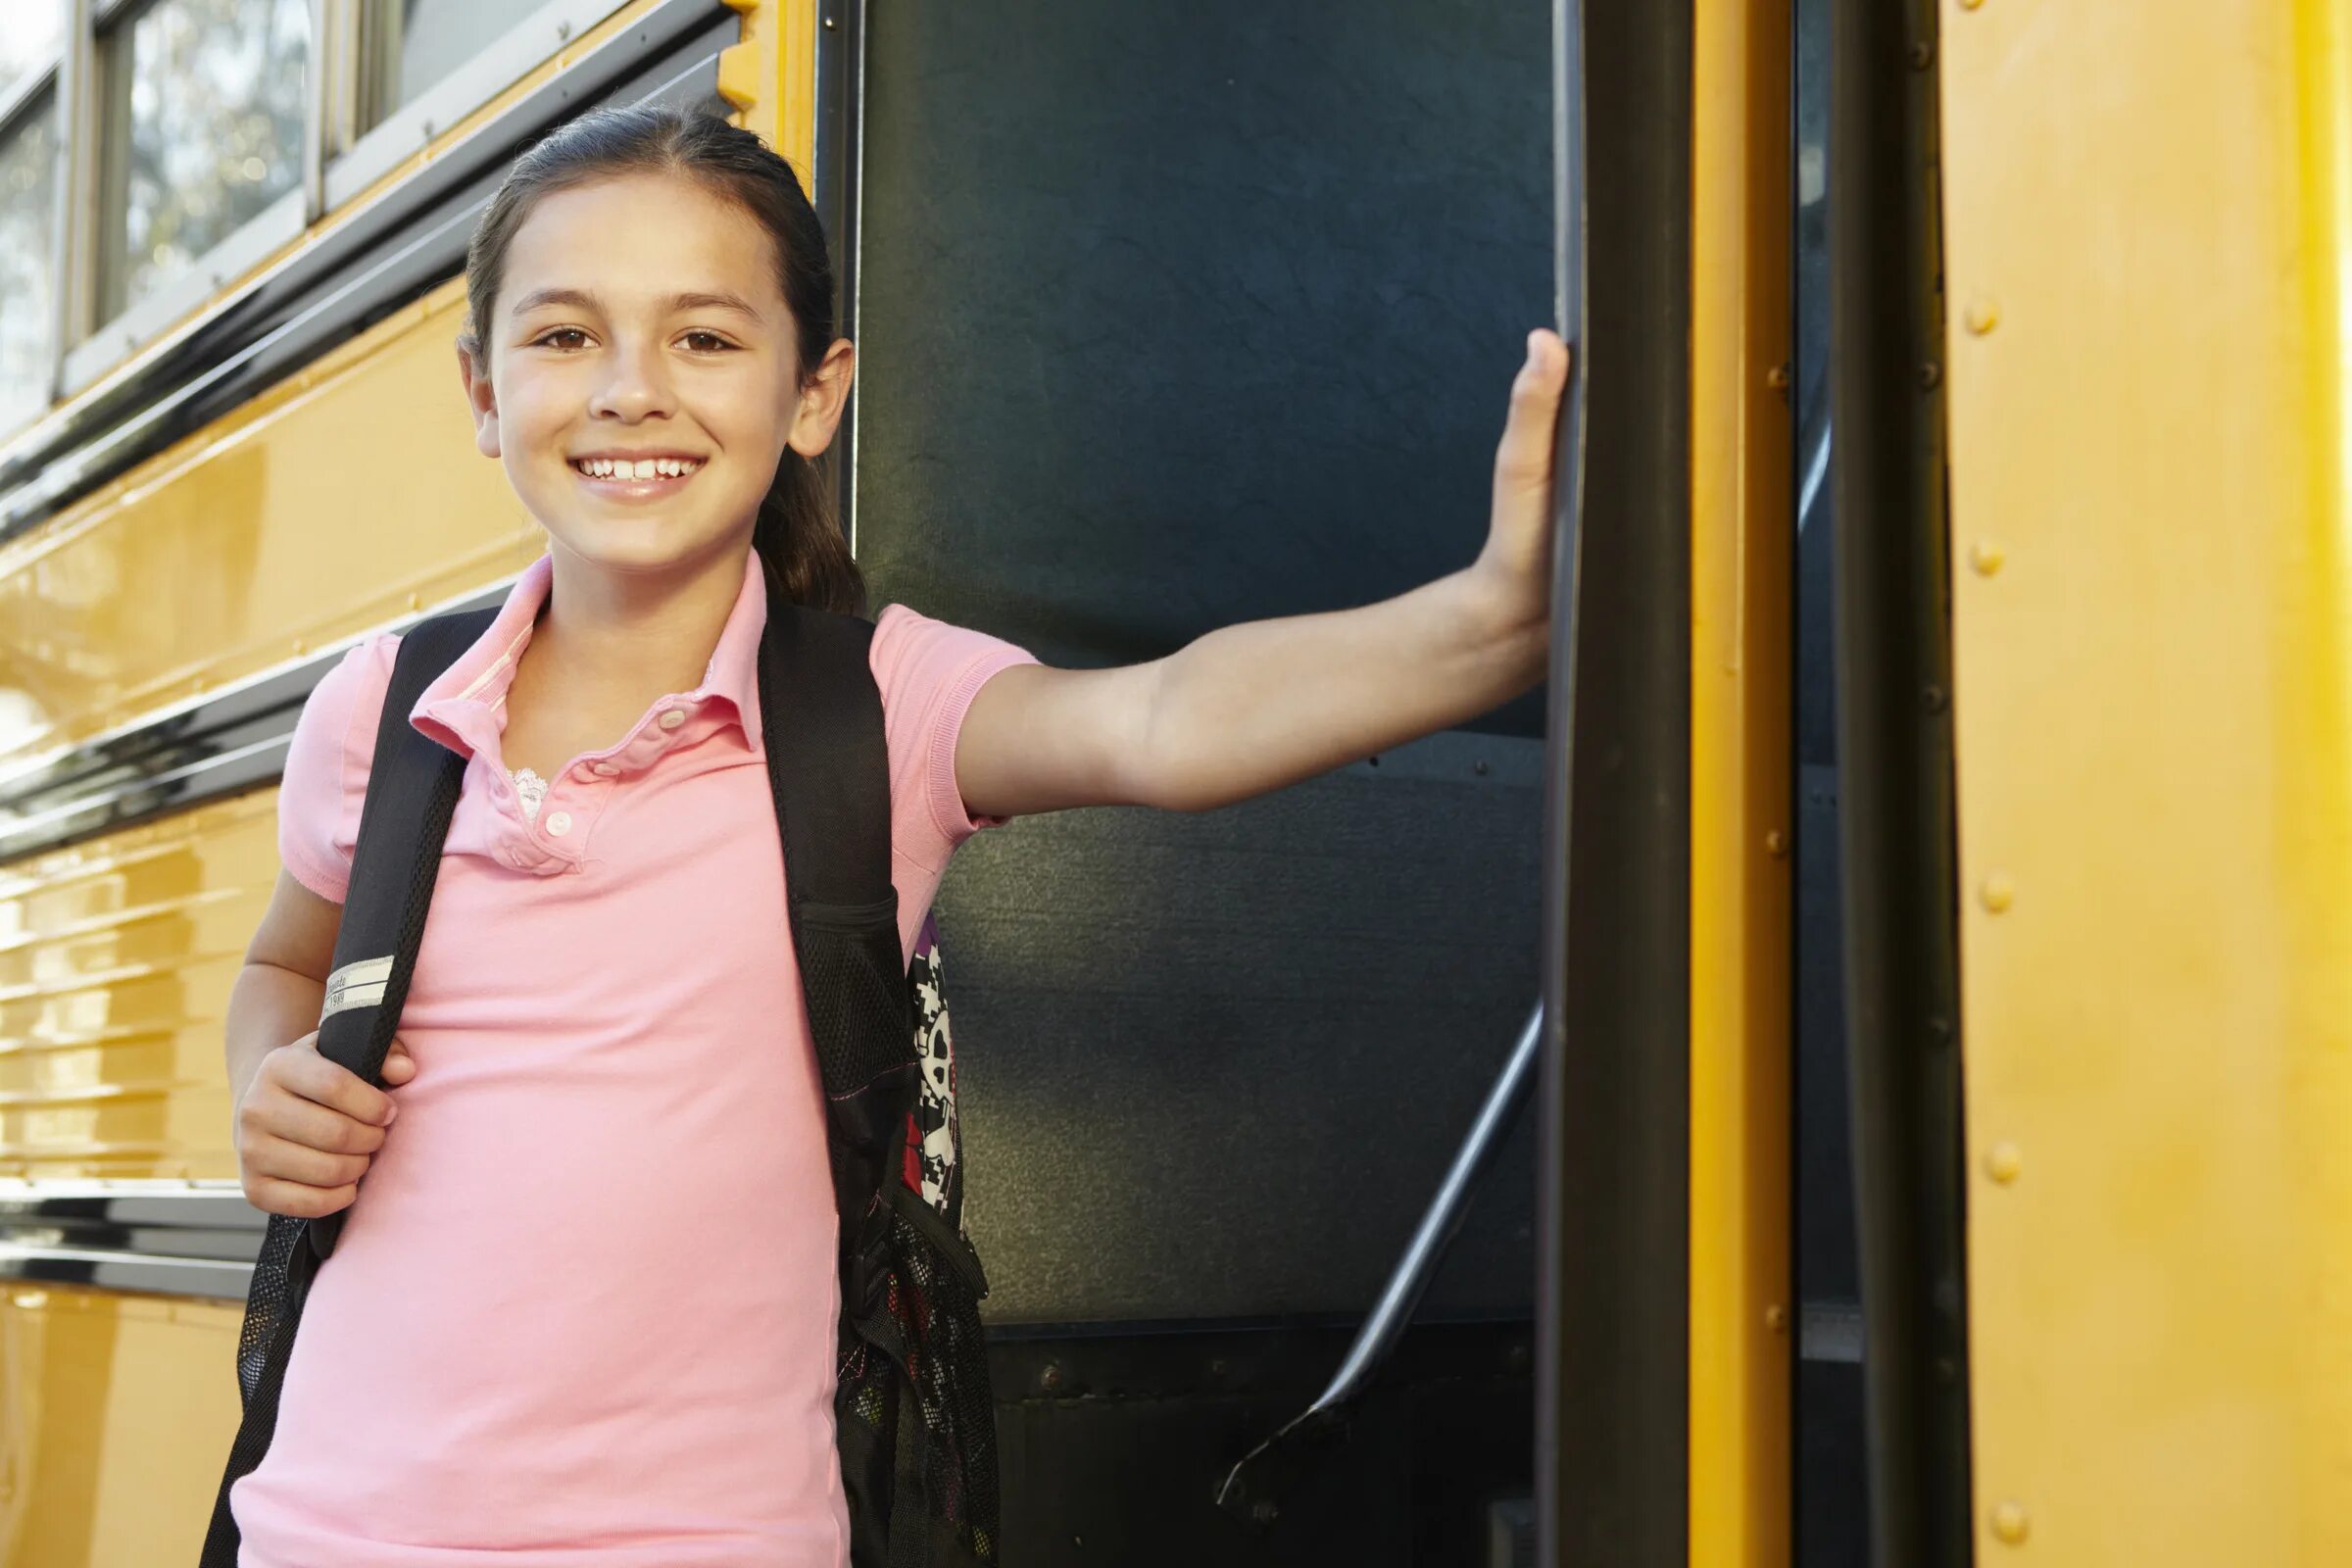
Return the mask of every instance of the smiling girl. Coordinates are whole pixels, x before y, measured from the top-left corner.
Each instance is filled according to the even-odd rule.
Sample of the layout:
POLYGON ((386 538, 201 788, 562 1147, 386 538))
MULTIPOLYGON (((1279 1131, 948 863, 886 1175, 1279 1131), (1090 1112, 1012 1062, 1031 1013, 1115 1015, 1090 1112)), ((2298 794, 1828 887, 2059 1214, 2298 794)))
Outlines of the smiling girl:
MULTIPOLYGON (((363 642, 316 689, 295 731, 279 803, 282 874, 233 993, 225 1032, 244 1191, 265 1211, 307 1218, 351 1209, 332 1262, 313 1284, 267 1457, 231 1494, 250 1568, 835 1568, 851 1559, 833 1410, 839 1284, 821 1092, 791 951, 758 701, 757 651, 770 597, 853 614, 865 601, 818 471, 855 378, 856 348, 833 334, 833 281, 820 226, 792 170, 748 133, 712 119, 636 108, 577 120, 519 159, 472 240, 459 369, 476 436, 549 538, 486 632, 405 713, 383 711, 398 637, 363 642), (425 935, 381 1090, 319 1055, 316 1034, 379 723, 408 723, 467 760, 425 935)), ((1541 679, 1547 642, 1551 442, 1567 349, 1539 330, 1511 392, 1485 548, 1466 568, 1384 604, 1219 629, 1161 661, 1116 669, 1055 670, 997 638, 888 607, 870 642, 890 759, 894 881, 907 956, 955 847, 980 828, 1018 815, 1108 803, 1200 811, 1279 788, 1488 711, 1541 679)))

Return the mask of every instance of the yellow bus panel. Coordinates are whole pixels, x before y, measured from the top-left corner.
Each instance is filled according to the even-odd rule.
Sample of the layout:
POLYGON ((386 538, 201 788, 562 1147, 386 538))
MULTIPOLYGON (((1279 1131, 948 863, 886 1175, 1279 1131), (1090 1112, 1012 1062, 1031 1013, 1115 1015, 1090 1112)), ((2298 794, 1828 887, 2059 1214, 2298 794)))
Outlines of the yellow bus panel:
POLYGON ((19 1284, 0 1287, 0 1559, 13 1568, 156 1568, 196 1562, 239 1407, 233 1366, 242 1308, 232 1304, 19 1284))
POLYGON ((2352 289, 2352 42, 2340 0, 2263 6, 2069 7, 1996 1, 1943 8, 1941 86, 1965 1058, 1977 1561, 2090 1568, 2194 1568, 2352 1562, 2352 510, 2347 498, 2347 291, 2352 289))

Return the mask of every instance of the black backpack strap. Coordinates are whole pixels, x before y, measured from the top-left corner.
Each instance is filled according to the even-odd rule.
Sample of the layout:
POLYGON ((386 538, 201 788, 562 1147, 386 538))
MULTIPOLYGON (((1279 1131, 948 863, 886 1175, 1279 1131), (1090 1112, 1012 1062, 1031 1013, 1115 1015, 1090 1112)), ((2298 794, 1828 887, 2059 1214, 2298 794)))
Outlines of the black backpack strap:
POLYGON ((889 768, 880 697, 868 666, 872 623, 792 604, 772 598, 760 648, 759 680, 765 751, 786 867, 791 931, 828 1107, 835 1188, 845 1254, 877 1247, 874 1224, 888 1157, 896 1157, 916 1084, 911 1016, 891 874, 889 768))
MULTIPOLYGON (((463 780, 466 760, 415 729, 408 716, 427 687, 486 631, 497 611, 488 609, 427 619, 402 637, 378 727, 346 901, 321 1011, 318 1054, 376 1086, 401 1014, 440 865, 441 852, 463 780)), ((319 1260, 329 1255, 344 1220, 340 1212, 308 1223, 308 1240, 319 1260)))
POLYGON ((853 1568, 897 1568, 926 1561, 927 1521, 920 1453, 924 1428, 906 1369, 906 1348, 889 1305, 893 1210, 883 1198, 895 1185, 919 1083, 910 996, 891 875, 889 766, 880 695, 870 672, 871 622, 793 605, 772 585, 758 672, 763 738, 784 858, 792 938, 826 1101, 828 1149, 839 1224, 843 1348, 854 1363, 882 1355, 898 1370, 885 1387, 890 1410, 836 1423, 841 1472, 851 1521, 853 1568))
MULTIPOLYGON (((375 1085, 400 1019, 466 760, 416 731, 407 716, 427 686, 481 635, 497 612, 485 610, 430 618, 404 634, 384 702, 355 852, 354 865, 321 1013, 319 1053, 375 1085)), ((243 1416, 229 1454, 200 1560, 200 1568, 235 1568, 240 1542, 230 1505, 232 1485, 258 1467, 273 1436, 279 1395, 310 1283, 340 1233, 343 1213, 308 1220, 271 1215, 256 1264, 237 1353, 243 1416)))

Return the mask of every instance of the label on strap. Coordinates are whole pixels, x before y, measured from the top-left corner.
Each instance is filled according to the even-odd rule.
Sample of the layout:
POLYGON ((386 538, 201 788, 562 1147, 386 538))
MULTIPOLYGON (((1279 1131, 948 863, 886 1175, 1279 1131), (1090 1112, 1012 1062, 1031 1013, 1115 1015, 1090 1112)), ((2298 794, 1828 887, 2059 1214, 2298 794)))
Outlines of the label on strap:
POLYGON ((332 972, 328 978, 320 1015, 321 1021, 338 1012, 356 1007, 376 1005, 381 1003, 394 961, 393 956, 386 956, 354 962, 332 972))

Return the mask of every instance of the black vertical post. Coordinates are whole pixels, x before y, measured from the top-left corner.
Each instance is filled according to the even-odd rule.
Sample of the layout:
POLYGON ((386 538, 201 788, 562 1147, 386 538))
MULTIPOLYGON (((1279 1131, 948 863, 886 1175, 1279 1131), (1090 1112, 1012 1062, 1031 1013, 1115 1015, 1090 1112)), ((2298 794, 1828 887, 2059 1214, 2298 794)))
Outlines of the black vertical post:
POLYGON ((1936 156, 1936 10, 1932 0, 1832 0, 1830 187, 1833 555, 1848 1081, 1864 1327, 1865 1404, 1874 1560, 1881 1568, 1958 1568, 1971 1560, 1953 767, 1943 424, 1940 240, 1934 178, 1936 156))
POLYGON ((1691 17, 1688 0, 1561 0, 1556 16, 1561 308, 1585 375, 1565 416, 1551 702, 1539 1210, 1539 1555, 1549 1565, 1680 1565, 1688 1554, 1688 1347, 1690 618, 1689 384, 1691 17))

